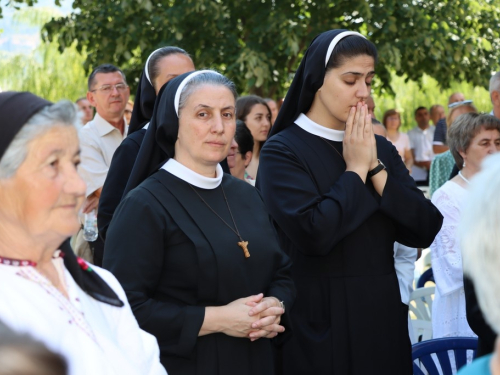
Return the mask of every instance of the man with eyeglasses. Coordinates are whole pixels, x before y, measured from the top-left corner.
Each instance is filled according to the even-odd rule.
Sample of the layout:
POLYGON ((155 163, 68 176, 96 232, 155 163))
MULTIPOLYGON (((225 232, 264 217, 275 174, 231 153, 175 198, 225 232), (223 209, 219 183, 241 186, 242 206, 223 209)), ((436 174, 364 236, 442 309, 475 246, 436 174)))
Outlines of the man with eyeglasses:
MULTIPOLYGON (((103 64, 94 69, 88 79, 88 86, 87 99, 96 110, 95 118, 80 130, 81 160, 79 167, 79 172, 87 184, 86 199, 82 209, 84 214, 97 209, 103 185, 114 153, 127 134, 128 126, 124 116, 125 109, 130 95, 130 90, 127 84, 125 75, 119 68, 110 64, 103 64)), ((96 241, 88 243, 93 250, 93 263, 101 267, 104 244, 99 236, 96 241)))
MULTIPOLYGON (((434 154, 438 154, 446 152, 449 148, 446 143, 447 127, 446 118, 442 118, 437 122, 433 142, 433 150, 434 154)), ((462 102, 465 100, 464 93, 456 92, 449 96, 448 109, 453 103, 462 102)))

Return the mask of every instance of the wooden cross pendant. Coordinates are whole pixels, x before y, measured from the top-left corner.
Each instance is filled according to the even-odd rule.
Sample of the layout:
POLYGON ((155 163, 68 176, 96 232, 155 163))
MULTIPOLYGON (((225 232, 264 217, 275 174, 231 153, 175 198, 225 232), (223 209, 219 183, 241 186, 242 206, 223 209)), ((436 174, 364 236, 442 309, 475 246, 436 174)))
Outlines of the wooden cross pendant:
POLYGON ((240 246, 243 250, 246 259, 250 257, 250 254, 248 250, 248 241, 240 241, 242 242, 238 242, 238 246, 240 246))

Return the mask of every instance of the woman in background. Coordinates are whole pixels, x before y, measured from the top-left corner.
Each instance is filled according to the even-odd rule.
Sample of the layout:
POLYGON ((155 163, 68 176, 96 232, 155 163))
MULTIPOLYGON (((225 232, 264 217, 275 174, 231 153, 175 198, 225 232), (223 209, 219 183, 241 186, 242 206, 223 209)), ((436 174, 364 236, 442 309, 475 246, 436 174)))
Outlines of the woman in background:
POLYGON ((250 131, 254 141, 253 153, 251 162, 246 170, 246 179, 256 180, 256 178, 259 165, 260 151, 269 134, 271 127, 271 112, 265 100, 255 95, 241 97, 237 100, 236 113, 236 119, 243 121, 250 131))
POLYGON ((387 138, 396 148, 407 168, 410 172, 413 165, 413 156, 411 151, 410 142, 408 135, 399 131, 401 124, 401 120, 400 113, 394 109, 392 109, 385 112, 383 118, 383 124, 387 131, 387 138))

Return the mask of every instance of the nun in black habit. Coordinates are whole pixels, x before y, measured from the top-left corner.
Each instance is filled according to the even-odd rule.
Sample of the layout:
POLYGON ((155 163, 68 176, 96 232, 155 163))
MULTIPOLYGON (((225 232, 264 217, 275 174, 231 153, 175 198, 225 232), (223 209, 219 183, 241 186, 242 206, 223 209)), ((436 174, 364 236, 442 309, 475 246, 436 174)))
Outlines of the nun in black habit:
POLYGON ((376 48, 360 34, 343 30, 331 30, 316 37, 304 55, 268 140, 262 148, 257 186, 273 219, 281 246, 293 258, 292 274, 297 290, 297 299, 289 315, 294 331, 293 337, 284 344, 282 354, 284 374, 345 375, 388 374, 401 375, 412 373, 411 350, 407 324, 408 306, 402 303, 395 271, 393 246, 395 241, 411 247, 428 247, 442 226, 442 216, 416 186, 396 150, 385 138, 374 135, 365 100, 368 96, 377 58, 376 48))
POLYGON ((160 96, 126 189, 125 196, 117 209, 108 231, 103 265, 117 277, 124 289, 141 328, 155 335, 160 346, 161 360, 169 374, 195 375, 274 374, 272 345, 280 343, 287 335, 285 309, 292 305, 294 298, 294 287, 290 277, 290 260, 279 247, 274 229, 257 190, 245 182, 223 173, 218 163, 226 157, 235 132, 235 85, 217 72, 199 71, 182 75, 170 81, 160 96))
POLYGON ((147 60, 137 89, 134 106, 127 136, 114 153, 99 201, 98 216, 97 214, 99 234, 104 241, 109 224, 122 197, 149 123, 152 116, 157 95, 163 85, 176 76, 194 70, 194 65, 188 53, 181 48, 168 46, 158 49, 151 53, 147 60))

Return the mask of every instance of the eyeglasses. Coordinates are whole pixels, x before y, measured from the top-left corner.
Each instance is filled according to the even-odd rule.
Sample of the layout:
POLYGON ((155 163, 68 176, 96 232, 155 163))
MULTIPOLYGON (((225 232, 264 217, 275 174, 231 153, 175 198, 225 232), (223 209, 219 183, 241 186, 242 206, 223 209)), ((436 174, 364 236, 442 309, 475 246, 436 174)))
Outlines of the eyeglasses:
POLYGON ((114 88, 119 92, 121 92, 125 91, 128 87, 128 85, 124 83, 118 83, 120 84, 112 85, 104 85, 96 89, 92 90, 89 90, 92 92, 99 91, 105 94, 108 94, 112 92, 114 88))
POLYGON ((463 100, 465 101, 461 101, 449 104, 448 107, 449 109, 454 108, 459 106, 468 104, 472 104, 474 102, 471 100, 463 100))

